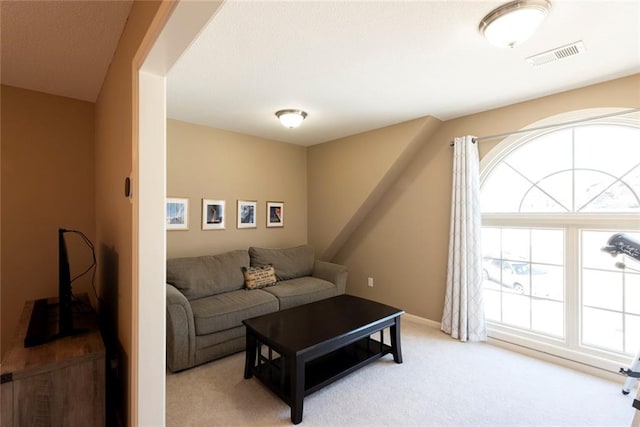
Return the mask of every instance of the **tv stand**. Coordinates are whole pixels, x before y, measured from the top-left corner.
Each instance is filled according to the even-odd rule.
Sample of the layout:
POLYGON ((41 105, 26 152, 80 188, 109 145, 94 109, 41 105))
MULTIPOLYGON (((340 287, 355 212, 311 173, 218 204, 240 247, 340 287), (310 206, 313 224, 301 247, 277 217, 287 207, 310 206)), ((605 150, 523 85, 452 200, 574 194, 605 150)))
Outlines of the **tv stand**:
MULTIPOLYGON (((86 328, 71 328, 65 331, 60 331, 58 319, 59 313, 59 303, 51 302, 47 298, 33 301, 33 309, 30 318, 26 335, 24 339, 24 347, 27 348, 39 345, 68 336, 81 334, 90 331, 86 328)), ((77 303, 72 302, 72 313, 77 303)), ((87 301, 87 308, 89 306, 87 301)))
MULTIPOLYGON (((73 322, 75 327, 82 328, 85 332, 70 336, 59 337, 28 348, 24 346, 33 312, 37 301, 29 301, 25 304, 14 339, 1 364, 0 389, 1 404, 0 411, 0 426, 17 426, 30 425, 105 426, 105 349, 97 323, 95 312, 87 309, 82 312, 75 310, 73 322)), ((45 300, 48 314, 45 318, 46 324, 55 330, 55 334, 46 336, 47 340, 57 335, 57 308, 55 299, 45 300)), ((88 296, 84 294, 78 298, 87 302, 88 309, 88 296)))

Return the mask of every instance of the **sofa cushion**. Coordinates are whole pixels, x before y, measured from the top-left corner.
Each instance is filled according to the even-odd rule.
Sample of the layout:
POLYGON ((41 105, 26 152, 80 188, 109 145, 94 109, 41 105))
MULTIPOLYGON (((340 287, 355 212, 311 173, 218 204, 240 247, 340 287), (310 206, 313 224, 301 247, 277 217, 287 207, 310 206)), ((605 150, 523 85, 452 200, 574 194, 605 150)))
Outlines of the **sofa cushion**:
POLYGON ((242 320, 253 317, 277 311, 279 307, 278 301, 273 295, 261 290, 249 291, 245 289, 241 289, 191 301, 196 335, 204 335, 225 330, 242 325, 242 320))
POLYGON ((314 250, 309 244, 295 247, 278 249, 249 247, 249 254, 252 266, 260 266, 271 265, 274 267, 276 276, 279 281, 291 279, 306 276, 310 276, 313 272, 315 257, 314 250))
POLYGON ((277 286, 266 288, 263 291, 270 293, 277 297, 279 301, 280 310, 293 307, 304 304, 335 296, 339 294, 337 287, 332 283, 325 280, 316 278, 311 276, 307 276, 285 281, 278 282, 277 286))
POLYGON ((211 256, 188 257, 171 259, 167 260, 167 282, 177 288, 190 300, 241 289, 244 287, 244 279, 242 267, 249 265, 249 256, 247 250, 235 250, 228 252, 211 256))
POLYGON ((250 290, 259 289, 270 286, 274 286, 276 283, 275 269, 270 265, 269 266, 257 267, 243 267, 243 271, 246 288, 250 290))
POLYGON ((196 336, 195 345, 196 351, 199 351, 208 347, 217 346, 222 343, 240 338, 245 339, 245 329, 244 325, 229 329, 212 334, 202 335, 196 336))

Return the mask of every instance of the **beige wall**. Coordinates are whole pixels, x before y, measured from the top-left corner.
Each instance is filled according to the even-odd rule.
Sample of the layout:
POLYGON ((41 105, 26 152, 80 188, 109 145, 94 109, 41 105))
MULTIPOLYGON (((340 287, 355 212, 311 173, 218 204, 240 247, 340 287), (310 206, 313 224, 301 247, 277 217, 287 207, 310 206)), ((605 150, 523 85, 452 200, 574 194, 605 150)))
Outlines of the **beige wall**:
POLYGON ((308 151, 309 225, 309 239, 321 259, 331 259, 339 248, 344 244, 345 240, 371 209, 376 209, 379 199, 441 122, 433 117, 425 117, 378 129, 310 147, 308 151))
POLYGON ((307 220, 306 151, 303 147, 169 119, 167 125, 167 196, 189 198, 189 231, 167 231, 167 257, 174 257, 213 254, 233 249, 245 249, 250 246, 279 247, 292 246, 307 243, 307 220), (226 201, 226 226, 224 230, 202 230, 202 198, 226 201), (236 203, 238 199, 257 200, 257 229, 236 229, 236 203), (284 201, 284 228, 266 228, 266 201, 284 201))
MULTIPOLYGON (((547 117, 574 110, 602 107, 640 108, 640 75, 633 76, 554 95, 445 122, 433 134, 382 198, 377 206, 355 229, 332 260, 348 265, 349 273, 347 292, 397 306, 412 314, 436 321, 441 319, 446 277, 450 200, 452 151, 448 143, 456 136, 471 134, 479 136, 492 135, 515 130, 547 117), (374 288, 367 287, 367 277, 374 277, 374 288)), ((366 173, 367 163, 363 161, 363 152, 354 151, 350 159, 342 159, 348 166, 350 174, 366 173)), ((318 221, 309 221, 309 236, 315 236, 318 230, 332 226, 318 221)), ((500 140, 479 142, 482 156, 500 140)), ((309 199, 321 204, 330 202, 330 194, 318 199, 310 190, 309 199)), ((309 188, 315 188, 318 184, 310 174, 309 188)), ((325 154, 325 164, 329 169, 331 156, 325 154)), ((310 149, 309 165, 316 162, 310 149)), ((342 174, 343 170, 332 170, 333 174, 342 174)), ((342 149, 340 155, 345 156, 346 150, 342 149)))
POLYGON ((137 387, 131 373, 136 369, 132 330, 134 326, 133 251, 133 201, 124 196, 124 182, 126 177, 131 175, 135 160, 133 142, 134 122, 133 59, 160 5, 160 1, 135 1, 133 5, 95 106, 95 151, 96 233, 96 247, 99 267, 97 276, 98 286, 102 299, 100 314, 109 351, 115 353, 119 360, 116 395, 119 400, 117 406, 125 424, 134 426, 136 420, 135 395, 132 391, 137 387))
MULTIPOLYGON (((1 350, 4 355, 12 338, 23 306, 26 300, 58 296, 58 251, 57 228, 77 229, 85 233, 92 241, 95 237, 94 182, 94 130, 93 123, 94 105, 91 103, 2 85, 1 90, 1 139, 2 143, 1 184, 2 228, 1 245, 3 250, 1 260, 1 350)), ((68 246, 72 275, 80 273, 91 264, 90 250, 75 236, 67 234, 65 238, 68 246)), ((73 293, 92 293, 90 274, 74 282, 73 293)))

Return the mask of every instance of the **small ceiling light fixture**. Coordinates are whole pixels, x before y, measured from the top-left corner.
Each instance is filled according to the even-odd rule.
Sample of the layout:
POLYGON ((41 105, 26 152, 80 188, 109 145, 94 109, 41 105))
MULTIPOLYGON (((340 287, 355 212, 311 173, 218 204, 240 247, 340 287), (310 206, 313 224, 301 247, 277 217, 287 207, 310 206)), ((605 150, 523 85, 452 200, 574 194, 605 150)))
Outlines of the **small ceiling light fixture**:
POLYGON ((282 125, 288 128, 295 128, 299 126, 307 116, 307 113, 301 110, 293 109, 287 109, 283 110, 278 110, 275 114, 280 121, 282 125))
POLYGON ((483 18, 479 26, 480 32, 486 37, 489 42, 495 46, 503 48, 511 48, 529 39, 535 32, 548 13, 551 7, 551 3, 546 0, 516 0, 503 5, 495 9, 483 18))

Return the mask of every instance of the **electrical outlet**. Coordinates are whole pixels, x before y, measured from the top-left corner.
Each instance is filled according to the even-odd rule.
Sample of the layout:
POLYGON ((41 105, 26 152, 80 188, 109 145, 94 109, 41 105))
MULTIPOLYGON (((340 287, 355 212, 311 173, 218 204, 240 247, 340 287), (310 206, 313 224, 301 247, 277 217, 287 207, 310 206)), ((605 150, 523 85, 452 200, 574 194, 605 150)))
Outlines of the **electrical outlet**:
POLYGON ((373 279, 372 277, 368 277, 368 283, 367 281, 368 287, 372 287, 374 286, 373 279))

